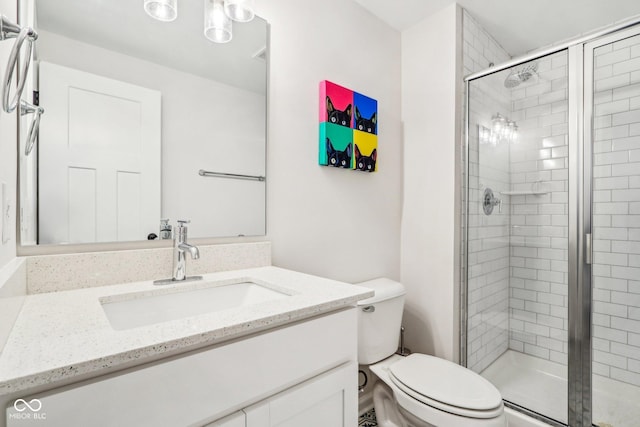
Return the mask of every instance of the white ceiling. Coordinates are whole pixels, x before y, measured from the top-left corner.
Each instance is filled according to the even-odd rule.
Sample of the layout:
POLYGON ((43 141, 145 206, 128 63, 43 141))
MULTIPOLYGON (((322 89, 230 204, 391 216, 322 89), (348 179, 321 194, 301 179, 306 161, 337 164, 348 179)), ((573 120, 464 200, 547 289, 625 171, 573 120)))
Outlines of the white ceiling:
POLYGON ((202 2, 189 1, 179 2, 178 17, 174 22, 160 22, 150 17, 143 11, 143 1, 121 0, 36 0, 36 17, 37 27, 74 39, 217 81, 259 93, 266 93, 266 62, 252 57, 266 47, 267 27, 266 21, 258 18, 249 23, 233 23, 233 40, 225 44, 217 44, 206 39, 203 33, 204 25, 204 8, 202 2))
MULTIPOLYGON (((39 24, 45 29, 162 64, 172 64, 176 68, 258 92, 265 93, 264 63, 250 57, 265 45, 266 25, 263 20, 256 20, 250 24, 234 24, 234 41, 224 45, 217 45, 206 40, 202 33, 202 3, 190 1, 181 3, 177 21, 163 24, 146 16, 142 9, 142 1, 122 0, 37 0, 39 24), (232 64, 231 68, 222 64, 232 64)), ((485 29, 513 56, 581 34, 640 13, 640 0, 458 0, 485 29)), ((457 0, 354 0, 400 32, 432 14, 457 0)))
MULTIPOLYGON (((457 2, 463 7, 514 57, 529 51, 580 35, 598 28, 629 17, 640 14, 640 0, 458 0, 457 2)), ((455 2, 455 0, 354 0, 400 32, 405 30, 431 14, 455 2)))

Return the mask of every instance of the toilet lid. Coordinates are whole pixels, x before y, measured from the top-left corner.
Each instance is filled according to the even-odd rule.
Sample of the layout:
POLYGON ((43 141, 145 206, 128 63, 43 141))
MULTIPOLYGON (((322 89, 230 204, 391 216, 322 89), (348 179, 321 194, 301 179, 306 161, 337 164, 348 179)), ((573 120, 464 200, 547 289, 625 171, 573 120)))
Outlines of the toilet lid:
POLYGON ((395 379, 418 394, 447 405, 477 411, 486 411, 498 408, 502 403, 501 393, 487 380, 470 370, 446 360, 422 354, 413 354, 389 366, 389 370, 395 379))

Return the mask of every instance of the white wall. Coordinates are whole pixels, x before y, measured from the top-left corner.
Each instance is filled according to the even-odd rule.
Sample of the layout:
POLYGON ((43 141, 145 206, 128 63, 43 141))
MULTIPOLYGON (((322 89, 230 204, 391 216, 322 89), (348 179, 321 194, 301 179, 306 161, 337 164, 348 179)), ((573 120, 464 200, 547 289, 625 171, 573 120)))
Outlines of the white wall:
POLYGON ((333 0, 302 3, 294 0, 271 0, 258 3, 258 13, 271 23, 271 48, 268 159, 267 232, 272 244, 274 265, 345 281, 354 282, 381 276, 399 279, 400 246, 399 242, 402 190, 402 137, 400 117, 400 34, 351 1, 333 0), (378 172, 366 173, 318 166, 318 110, 319 82, 326 79, 355 90, 378 100, 379 115, 378 172))
MULTIPOLYGON (((15 112, 10 114, 0 111, 0 182, 4 182, 10 194, 10 202, 11 206, 9 223, 4 225, 9 229, 10 240, 4 244, 0 243, 0 268, 5 265, 16 256, 15 231, 16 181, 16 143, 17 121, 15 112)), ((0 42, 0 77, 4 80, 6 65, 11 48, 13 44, 13 40, 0 42)), ((16 23, 16 2, 9 0, 0 0, 0 13, 6 16, 16 23)))
POLYGON ((265 185, 261 182, 208 178, 198 176, 198 169, 241 174, 264 175, 265 136, 265 122, 253 117, 265 117, 265 95, 244 90, 65 37, 46 31, 41 31, 38 43, 38 57, 42 60, 160 91, 162 95, 162 216, 174 223, 176 219, 192 219, 189 231, 190 237, 262 235, 265 227, 264 214, 265 185))
POLYGON ((455 5, 451 5, 427 18, 402 34, 402 117, 404 124, 405 155, 404 174, 404 207, 402 221, 402 244, 401 277, 408 291, 404 322, 408 346, 414 351, 424 352, 457 361, 458 353, 459 225, 460 188, 459 183, 460 108, 456 102, 460 97, 461 68, 459 55, 461 51, 460 41, 461 10, 455 5))

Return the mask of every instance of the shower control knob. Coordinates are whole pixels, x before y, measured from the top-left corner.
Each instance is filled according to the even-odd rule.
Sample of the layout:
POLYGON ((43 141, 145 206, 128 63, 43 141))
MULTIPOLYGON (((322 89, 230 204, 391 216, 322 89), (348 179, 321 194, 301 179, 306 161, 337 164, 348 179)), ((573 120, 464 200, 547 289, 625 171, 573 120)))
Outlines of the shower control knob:
POLYGON ((495 206, 497 205, 500 213, 502 212, 502 200, 494 196, 494 194, 491 188, 485 188, 483 196, 483 210, 486 215, 491 215, 495 206))

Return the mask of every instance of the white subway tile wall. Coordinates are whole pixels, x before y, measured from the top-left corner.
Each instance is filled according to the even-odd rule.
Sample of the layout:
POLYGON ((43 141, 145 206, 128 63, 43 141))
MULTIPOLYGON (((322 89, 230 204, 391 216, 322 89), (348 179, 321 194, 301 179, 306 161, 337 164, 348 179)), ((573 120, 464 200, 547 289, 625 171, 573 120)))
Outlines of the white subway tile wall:
MULTIPOLYGON (((518 141, 510 145, 510 182, 512 191, 534 192, 538 194, 510 195, 511 214, 510 241, 510 349, 563 364, 567 363, 568 291, 568 124, 567 53, 563 51, 537 60, 537 75, 517 86, 511 92, 511 115, 519 125, 518 141)), ((533 63, 516 66, 517 70, 533 63)))
POLYGON ((640 35, 598 48, 594 51, 594 139, 593 222, 594 244, 593 287, 593 366, 596 374, 640 386, 640 35))
MULTIPOLYGON (((478 124, 490 129, 492 115, 498 113, 508 117, 510 110, 510 95, 500 79, 491 76, 476 82, 470 91, 470 145, 469 196, 470 202, 468 239, 468 305, 467 366, 479 373, 508 349, 509 327, 509 204, 502 205, 502 213, 497 206, 491 216, 484 215, 481 203, 482 193, 487 186, 500 198, 499 192, 509 190, 509 152, 506 145, 478 144, 478 124)), ((463 59, 465 75, 487 68, 491 62, 495 64, 508 60, 509 56, 490 35, 485 32, 468 13, 463 13, 463 59)))

